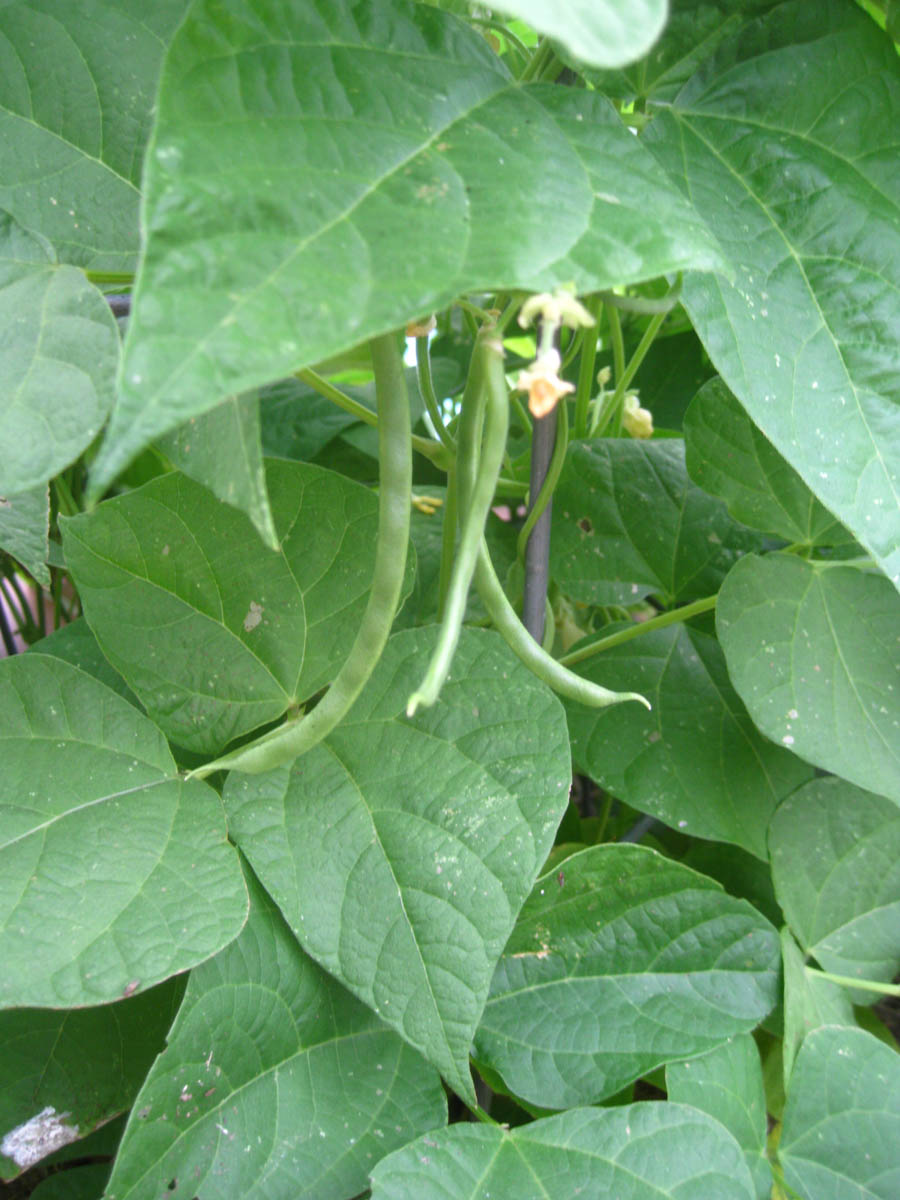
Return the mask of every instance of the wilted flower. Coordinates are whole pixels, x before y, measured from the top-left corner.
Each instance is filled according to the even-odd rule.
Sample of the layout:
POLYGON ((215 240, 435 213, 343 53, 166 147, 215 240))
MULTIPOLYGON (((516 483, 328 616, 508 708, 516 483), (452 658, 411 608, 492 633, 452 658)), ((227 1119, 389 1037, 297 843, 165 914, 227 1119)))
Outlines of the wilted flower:
POLYGON ((529 408, 533 416, 537 418, 544 417, 552 411, 560 397, 576 391, 572 384, 560 378, 558 374, 561 360, 558 352, 552 348, 540 355, 529 368, 520 372, 516 386, 520 390, 529 392, 529 408))
POLYGON ((518 316, 518 322, 521 327, 525 328, 532 324, 536 317, 540 317, 544 323, 556 328, 563 324, 571 328, 586 327, 595 324, 594 318, 572 293, 560 288, 554 294, 542 293, 531 296, 523 305, 518 316))
POLYGON ((652 414, 648 409, 641 407, 636 393, 627 393, 624 398, 622 418, 623 426, 632 437, 645 439, 651 437, 654 431, 652 414))

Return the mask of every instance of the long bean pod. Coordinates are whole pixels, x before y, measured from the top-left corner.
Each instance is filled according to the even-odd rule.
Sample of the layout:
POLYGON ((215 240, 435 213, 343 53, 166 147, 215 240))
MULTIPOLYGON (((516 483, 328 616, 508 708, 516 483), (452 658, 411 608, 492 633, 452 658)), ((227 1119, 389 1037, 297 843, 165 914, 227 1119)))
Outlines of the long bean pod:
POLYGON ((522 624, 505 594, 494 569, 486 543, 482 537, 480 542, 475 577, 477 589, 495 627, 523 663, 536 675, 561 695, 591 707, 603 707, 630 700, 638 701, 650 709, 651 706, 644 696, 634 692, 621 693, 612 691, 579 676, 564 666, 538 645, 522 624))
POLYGON ((203 777, 220 768, 256 774, 287 763, 320 742, 344 717, 376 667, 390 632, 402 590, 409 534, 412 475, 409 407, 401 356, 394 334, 373 339, 371 346, 376 379, 380 476, 378 537, 372 586, 359 631, 346 660, 322 700, 307 716, 288 722, 248 744, 191 772, 191 777, 203 777))
POLYGON ((429 706, 435 703, 449 670, 459 637, 485 522, 493 500, 505 450, 509 410, 503 363, 503 346, 492 327, 479 331, 463 403, 457 442, 457 481, 462 525, 459 544, 451 576, 440 634, 425 676, 419 688, 409 697, 407 715, 412 716, 420 705, 429 706))

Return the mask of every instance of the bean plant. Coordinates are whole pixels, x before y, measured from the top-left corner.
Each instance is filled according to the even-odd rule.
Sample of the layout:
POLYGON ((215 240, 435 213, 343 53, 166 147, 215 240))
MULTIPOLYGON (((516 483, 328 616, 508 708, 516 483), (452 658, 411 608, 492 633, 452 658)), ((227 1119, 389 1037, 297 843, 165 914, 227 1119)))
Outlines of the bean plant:
POLYGON ((0 1076, 0 1171, 11 1196, 121 1200, 459 1200, 594 1197, 612 1200, 895 1200, 900 1193, 900 1070, 896 1047, 900 916, 900 21, 892 0, 499 0, 495 5, 399 0, 0 0, 0 1076))

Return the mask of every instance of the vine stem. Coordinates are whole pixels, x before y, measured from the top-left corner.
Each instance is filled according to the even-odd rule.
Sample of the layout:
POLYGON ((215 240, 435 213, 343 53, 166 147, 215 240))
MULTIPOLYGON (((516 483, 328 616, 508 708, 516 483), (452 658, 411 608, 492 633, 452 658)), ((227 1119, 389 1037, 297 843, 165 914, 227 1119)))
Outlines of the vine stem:
POLYGON ((714 609, 717 602, 717 595, 713 595, 661 614, 644 622, 635 622, 627 628, 601 638, 589 644, 562 656, 559 661, 564 665, 570 667, 615 646, 673 624, 680 623, 702 613, 714 609))
POLYGON ((391 333, 371 340, 379 418, 378 425, 380 477, 378 535, 374 573, 368 601, 355 641, 345 661, 323 699, 308 715, 292 720, 248 744, 189 773, 188 777, 202 778, 221 768, 257 774, 287 763, 323 740, 347 713, 377 665, 389 635, 401 595, 409 536, 412 477, 409 406, 402 359, 395 334, 391 333))

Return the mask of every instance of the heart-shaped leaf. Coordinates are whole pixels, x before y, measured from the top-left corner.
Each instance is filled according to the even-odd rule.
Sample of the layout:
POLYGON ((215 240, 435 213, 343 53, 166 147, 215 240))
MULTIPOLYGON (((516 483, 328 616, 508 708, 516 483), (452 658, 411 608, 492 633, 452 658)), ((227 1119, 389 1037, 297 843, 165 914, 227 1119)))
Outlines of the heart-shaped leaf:
POLYGON ((732 516, 746 525, 783 538, 790 542, 808 545, 833 545, 851 542, 852 538, 815 497, 797 473, 762 434, 720 378, 708 381, 693 400, 685 418, 686 467, 692 479, 705 490, 724 499, 732 516))
MULTIPOLYGON (((0 346, 0 395, 4 396, 0 419, 0 443, 5 448, 0 463, 0 495, 6 496, 39 487, 73 461, 98 433, 113 403, 120 338, 107 302, 78 269, 57 265, 45 241, 28 234, 0 209, 0 327, 5 331, 0 346)), ((0 7, 0 22, 14 7, 0 7)))
POLYGON ((644 141, 689 194, 696 209, 720 239, 737 272, 734 283, 692 275, 686 278, 682 300, 717 369, 761 430, 829 510, 877 557, 891 581, 900 587, 900 495, 895 467, 900 457, 900 359, 896 334, 900 283, 900 198, 896 170, 900 121, 900 61, 890 41, 857 5, 831 0, 812 5, 792 0, 746 26, 695 73, 673 100, 650 122, 644 141))
POLYGON ((683 442, 679 439, 646 441, 617 439, 571 443, 554 500, 551 566, 553 576, 572 598, 594 605, 633 603, 652 591, 668 602, 700 598, 716 591, 738 556, 762 545, 760 536, 731 519, 723 503, 692 483, 685 468, 683 442))
POLYGON ((127 340, 120 399, 91 486, 101 490, 144 444, 229 395, 269 382, 450 302, 462 292, 507 286, 541 291, 565 283, 585 292, 683 269, 719 269, 723 263, 717 246, 684 200, 603 97, 587 90, 516 83, 482 37, 435 7, 393 0, 389 16, 379 5, 361 10, 350 0, 334 0, 325 7, 307 0, 273 8, 262 0, 197 0, 174 39, 163 70, 156 129, 145 172, 147 240, 127 340))
POLYGON ((571 773, 564 713, 553 693, 522 666, 495 633, 464 630, 440 702, 409 720, 404 715, 408 697, 420 680, 438 632, 432 627, 395 634, 361 696, 341 725, 322 743, 287 767, 257 776, 229 775, 224 794, 230 831, 307 951, 435 1065, 458 1093, 474 1101, 467 1056, 495 966, 521 906, 545 858, 566 805, 571 773))
POLYGON ((758 727, 772 740, 791 748, 795 753, 870 790, 900 800, 900 597, 885 578, 872 572, 779 554, 761 558, 750 554, 734 567, 719 594, 716 626, 728 664, 730 677, 758 727))
POLYGON ((475 1057, 500 1075, 513 1093, 538 1106, 560 1108, 600 1101, 667 1061, 693 1056, 759 1023, 777 1002, 779 949, 777 933, 750 904, 725 895, 718 884, 641 846, 595 846, 570 856, 538 879, 498 964, 475 1043, 475 1057))
POLYGON ((0 746, 4 767, 0 780, 0 1006, 68 1007, 103 1003, 130 995, 202 961, 234 938, 246 919, 247 897, 237 857, 227 840, 220 797, 205 784, 180 780, 162 735, 153 724, 108 688, 59 659, 31 653, 0 661, 0 746))
POLYGON ((276 554, 264 546, 247 518, 180 473, 169 474, 64 523, 65 552, 89 623, 106 655, 168 736, 188 749, 216 754, 232 739, 282 715, 290 706, 302 703, 332 680, 355 638, 371 582, 377 529, 377 497, 369 490, 321 467, 275 460, 267 465, 268 490, 281 550, 276 554))
POLYGON ((638 689, 654 706, 649 713, 633 704, 594 710, 566 701, 575 765, 624 802, 692 835, 735 843, 763 860, 767 859, 766 833, 771 816, 780 801, 814 774, 810 767, 760 735, 730 684, 722 651, 714 638, 682 624, 645 634, 582 662, 576 671, 614 690, 638 689))
POLYGON ((149 5, 137 0, 31 0, 0 5, 0 205, 25 226, 41 233, 53 244, 61 260, 98 271, 125 272, 132 270, 138 242, 138 206, 142 159, 164 47, 184 13, 188 0, 155 0, 149 5))
POLYGON ((769 834, 772 871, 778 900, 793 931, 807 953, 813 955, 827 972, 890 983, 900 970, 900 810, 891 800, 865 792, 841 779, 834 777, 811 781, 787 799, 775 813, 769 834))
POLYGON ((894 1200, 900 1190, 900 1162, 895 1151, 900 1142, 900 1060, 894 1050, 862 1030, 825 1027, 809 1035, 800 1051, 788 1095, 778 1153, 788 1186, 803 1200, 843 1200, 850 1195, 861 1200, 894 1200))
MULTIPOLYGON (((156 1055, 160 1052, 184 991, 184 979, 173 979, 141 994, 112 1005, 71 1010, 19 1008, 0 1012, 0 1129, 7 1131, 26 1127, 48 1108, 52 1110, 44 1119, 45 1128, 52 1128, 51 1117, 56 1117, 57 1137, 81 1141, 98 1126, 129 1107, 156 1055)), ((9 1178, 54 1151, 53 1139, 28 1139, 23 1136, 11 1140, 18 1157, 0 1155, 0 1177, 9 1178)))
POLYGON ((677 1200, 690 1195, 709 1200, 751 1200, 756 1193, 739 1145, 723 1125, 693 1108, 669 1103, 641 1103, 613 1109, 576 1109, 512 1129, 458 1124, 431 1133, 382 1160, 372 1173, 372 1200, 479 1200, 486 1195, 527 1200, 543 1200, 550 1195, 613 1197, 617 1200, 677 1200))
POLYGON ((45 483, 27 491, 0 497, 0 547, 14 558, 43 586, 49 588, 51 580, 47 564, 48 553, 49 491, 45 483))
POLYGON ((250 877, 251 915, 237 940, 193 972, 167 1047, 154 1064, 135 1102, 106 1194, 109 1200, 154 1200, 181 1185, 212 1200, 232 1200, 237 1190, 248 1200, 285 1194, 297 1200, 344 1200, 365 1190, 368 1172, 384 1154, 447 1120, 446 1100, 437 1073, 365 1007, 307 957, 258 883, 250 877))
POLYGON ((772 1190, 772 1171, 766 1156, 767 1112, 762 1069, 758 1047, 750 1034, 741 1034, 704 1056, 686 1062, 672 1064, 666 1068, 666 1091, 670 1101, 693 1106, 720 1121, 733 1135, 744 1152, 755 1185, 757 1200, 769 1200, 772 1190))

